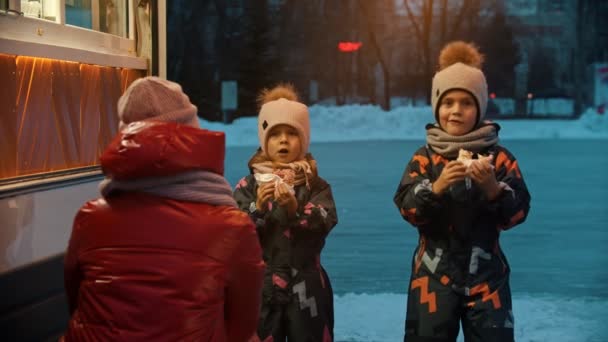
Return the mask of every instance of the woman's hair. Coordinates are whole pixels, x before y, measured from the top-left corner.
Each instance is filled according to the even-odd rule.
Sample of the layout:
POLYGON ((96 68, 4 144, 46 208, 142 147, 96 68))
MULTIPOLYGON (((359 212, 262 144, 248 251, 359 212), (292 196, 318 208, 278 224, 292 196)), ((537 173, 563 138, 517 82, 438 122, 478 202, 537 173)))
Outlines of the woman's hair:
POLYGON ((292 101, 299 102, 299 97, 293 85, 289 83, 280 83, 272 88, 264 88, 260 93, 257 98, 258 108, 261 108, 263 104, 282 98, 292 101))

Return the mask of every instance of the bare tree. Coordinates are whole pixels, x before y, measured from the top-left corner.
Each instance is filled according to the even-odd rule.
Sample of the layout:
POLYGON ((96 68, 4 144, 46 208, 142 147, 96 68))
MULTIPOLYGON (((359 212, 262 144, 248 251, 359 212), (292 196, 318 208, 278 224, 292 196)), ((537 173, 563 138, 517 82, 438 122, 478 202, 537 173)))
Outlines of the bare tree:
POLYGON ((586 90, 583 86, 587 50, 584 45, 585 40, 584 37, 587 32, 588 27, 586 27, 584 19, 589 17, 589 7, 586 1, 578 0, 576 3, 576 22, 575 26, 576 30, 576 49, 574 55, 574 114, 577 116, 581 114, 583 110, 583 92, 586 90))
POLYGON ((330 19, 326 7, 332 4, 322 0, 309 0, 305 1, 293 0, 285 0, 282 4, 274 22, 278 25, 277 44, 280 54, 282 69, 277 81, 281 81, 293 83, 304 101, 308 97, 310 84, 313 80, 317 82, 319 92, 326 96, 330 94, 335 95, 336 78, 333 72, 336 68, 337 63, 332 43, 339 30, 332 27, 333 23, 330 19))
POLYGON ((419 60, 422 67, 423 73, 422 77, 425 89, 430 89, 430 85, 435 66, 436 54, 438 51, 446 42, 464 37, 462 23, 469 22, 469 34, 474 28, 470 25, 474 25, 479 14, 480 4, 480 0, 463 0, 458 2, 443 0, 421 0, 417 1, 407 0, 403 0, 403 4, 408 18, 413 27, 417 43, 419 54, 419 60), (456 13, 453 20, 449 20, 448 13, 456 13), (434 23, 437 16, 438 18, 438 23, 434 23))
POLYGON ((371 3, 364 0, 360 0, 357 2, 365 20, 365 25, 369 41, 377 60, 381 67, 383 75, 383 95, 384 95, 380 106, 385 110, 390 110, 390 100, 391 96, 390 85, 390 77, 389 66, 386 59, 383 54, 376 32, 376 26, 374 21, 377 17, 376 11, 377 7, 368 5, 371 3))

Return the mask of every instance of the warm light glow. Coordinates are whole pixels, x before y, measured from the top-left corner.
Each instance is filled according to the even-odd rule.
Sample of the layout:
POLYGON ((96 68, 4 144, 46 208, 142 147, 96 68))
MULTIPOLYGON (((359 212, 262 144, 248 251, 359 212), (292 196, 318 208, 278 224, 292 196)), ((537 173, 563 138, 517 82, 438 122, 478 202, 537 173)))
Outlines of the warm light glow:
POLYGON ((339 41, 338 46, 339 51, 344 52, 354 52, 358 50, 362 45, 362 43, 360 42, 340 42, 339 41))
POLYGON ((533 94, 532 93, 528 93, 527 96, 528 99, 532 99, 533 98, 533 94))
POLYGON ((491 94, 490 92, 490 97, 491 99, 495 99, 496 97, 496 95, 493 91, 491 94))
POLYGON ((145 75, 144 71, 87 64, 55 59, 0 54, 0 75, 10 75, 0 79, 0 88, 5 96, 0 96, 0 106, 3 110, 2 125, 13 128, 4 130, 0 146, 0 180, 14 177, 96 165, 99 163, 99 155, 114 135, 118 126, 116 108, 118 99, 128 85, 136 79, 145 75))

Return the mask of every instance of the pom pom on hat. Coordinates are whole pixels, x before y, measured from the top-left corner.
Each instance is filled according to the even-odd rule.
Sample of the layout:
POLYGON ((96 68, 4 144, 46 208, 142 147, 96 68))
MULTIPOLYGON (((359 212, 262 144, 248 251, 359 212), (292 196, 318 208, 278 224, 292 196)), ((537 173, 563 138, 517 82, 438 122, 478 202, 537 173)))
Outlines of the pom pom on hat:
POLYGON ((286 83, 288 84, 280 84, 275 87, 271 89, 266 88, 261 91, 257 99, 258 104, 260 108, 266 103, 283 98, 290 101, 294 101, 299 102, 299 98, 297 93, 293 85, 286 83))
POLYGON ((121 130, 127 125, 133 122, 140 121, 156 121, 173 122, 199 128, 199 121, 197 115, 197 107, 193 105, 179 84, 153 76, 136 79, 127 89, 118 101, 119 130, 121 130))
POLYGON ((448 44, 443 48, 439 56, 439 65, 440 69, 433 78, 432 91, 431 95, 433 112, 438 123, 438 112, 441 99, 448 91, 457 89, 466 91, 470 93, 476 101, 478 112, 476 125, 483 120, 487 108, 488 96, 487 85, 485 76, 481 70, 484 58, 474 45, 460 41, 456 41, 448 44))
POLYGON ((447 44, 441 51, 439 57, 439 69, 442 70, 458 62, 468 65, 480 70, 484 60, 484 56, 480 54, 475 46, 461 41, 455 41, 447 44))
POLYGON ((281 84, 276 87, 271 89, 264 89, 258 98, 258 102, 261 106, 258 118, 258 134, 260 145, 264 153, 267 153, 267 146, 268 132, 275 126, 282 124, 288 125, 295 128, 298 133, 301 144, 301 154, 298 158, 303 158, 308 151, 310 138, 310 128, 308 107, 298 101, 298 97, 292 85, 286 84, 281 84))

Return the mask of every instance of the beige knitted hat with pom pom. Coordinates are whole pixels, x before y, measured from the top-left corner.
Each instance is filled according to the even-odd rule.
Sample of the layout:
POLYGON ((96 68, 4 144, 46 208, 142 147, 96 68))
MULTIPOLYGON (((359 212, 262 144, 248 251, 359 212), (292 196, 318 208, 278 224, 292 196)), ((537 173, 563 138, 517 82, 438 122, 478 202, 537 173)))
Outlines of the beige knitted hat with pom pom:
POLYGON ((303 158, 308 151, 310 138, 310 128, 308 107, 298 101, 298 97, 292 85, 286 84, 281 84, 271 89, 264 89, 259 96, 258 101, 261 105, 260 112, 258 118, 258 133, 260 145, 265 154, 267 151, 268 132, 275 126, 283 124, 293 127, 297 130, 301 144, 301 154, 298 158, 303 158))
POLYGON ((488 99, 488 93, 486 79, 483 73, 480 69, 483 62, 483 57, 474 45, 460 41, 456 41, 448 44, 442 49, 439 58, 440 71, 435 74, 432 84, 432 92, 431 96, 433 112, 438 123, 439 122, 438 115, 439 105, 442 97, 450 90, 464 90, 470 93, 475 98, 478 111, 476 126, 483 120, 486 111, 488 99))

